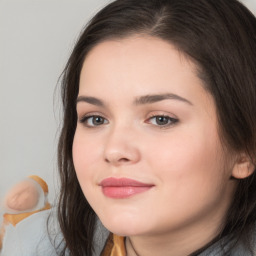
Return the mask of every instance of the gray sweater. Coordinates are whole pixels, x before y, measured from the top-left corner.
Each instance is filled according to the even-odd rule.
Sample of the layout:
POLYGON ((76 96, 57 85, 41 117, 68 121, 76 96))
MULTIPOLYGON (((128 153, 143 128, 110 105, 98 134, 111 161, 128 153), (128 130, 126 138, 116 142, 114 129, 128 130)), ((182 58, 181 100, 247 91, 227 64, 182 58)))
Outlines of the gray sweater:
MULTIPOLYGON (((62 236, 56 220, 56 216, 51 210, 47 210, 33 215, 19 223, 16 227, 9 225, 6 230, 6 232, 3 243, 3 248, 1 252, 0 251, 0 256, 56 256, 59 254, 55 251, 53 243, 54 239, 57 244, 62 240, 62 236), (52 214, 49 220, 51 222, 47 223, 49 214, 52 214), (49 230, 52 237, 52 239, 49 238, 48 232, 49 230), (50 230, 46 227, 49 224, 50 230)), ((197 256, 256 256, 256 252, 252 255, 248 252, 245 249, 242 245, 238 245, 232 249, 230 254, 223 255, 222 251, 220 249, 221 247, 219 242, 213 245, 197 256)), ((89 256, 99 256, 102 249, 109 234, 107 230, 99 223, 95 237, 95 251, 94 255, 89 256)))

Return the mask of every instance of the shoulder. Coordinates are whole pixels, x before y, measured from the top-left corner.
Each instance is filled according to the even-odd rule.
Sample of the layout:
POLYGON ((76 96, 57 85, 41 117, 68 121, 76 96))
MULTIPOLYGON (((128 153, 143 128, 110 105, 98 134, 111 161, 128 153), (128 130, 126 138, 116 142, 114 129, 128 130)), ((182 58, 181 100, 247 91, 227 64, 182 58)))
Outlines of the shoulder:
MULTIPOLYGON (((232 241, 226 238, 217 242, 198 255, 199 256, 246 256, 256 256, 256 247, 255 243, 253 243, 253 247, 250 249, 253 251, 248 250, 247 246, 241 241, 239 241, 236 243, 232 243, 232 241)), ((255 236, 254 240, 254 242, 256 238, 255 236)))

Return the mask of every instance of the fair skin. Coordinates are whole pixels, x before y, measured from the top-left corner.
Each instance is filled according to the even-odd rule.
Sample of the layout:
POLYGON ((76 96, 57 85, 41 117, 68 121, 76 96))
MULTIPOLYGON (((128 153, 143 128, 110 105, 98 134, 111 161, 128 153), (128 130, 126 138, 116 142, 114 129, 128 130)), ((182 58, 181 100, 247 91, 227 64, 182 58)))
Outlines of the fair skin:
POLYGON ((77 109, 78 121, 73 144, 73 157, 76 173, 84 195, 105 226, 113 233, 127 237, 126 248, 128 256, 138 255, 145 256, 157 255, 164 256, 183 256, 193 252, 213 239, 218 233, 223 222, 235 188, 235 182, 229 179, 239 168, 235 157, 225 153, 219 139, 216 110, 212 96, 204 88, 203 82, 198 78, 195 65, 174 48, 171 44, 159 39, 147 36, 133 36, 128 38, 103 42, 92 49, 86 58, 81 73, 77 109), (117 190, 117 198, 107 195, 101 185, 102 180, 109 178, 129 178, 151 186, 146 190, 129 196, 119 197, 120 193, 134 191, 130 187, 123 190, 117 190), (143 97, 149 95, 161 95, 161 97, 143 97))
POLYGON ((15 185, 8 193, 6 197, 5 202, 6 206, 11 210, 18 211, 28 211, 32 209, 37 205, 39 198, 39 193, 35 185, 31 181, 27 180, 25 180, 15 185))

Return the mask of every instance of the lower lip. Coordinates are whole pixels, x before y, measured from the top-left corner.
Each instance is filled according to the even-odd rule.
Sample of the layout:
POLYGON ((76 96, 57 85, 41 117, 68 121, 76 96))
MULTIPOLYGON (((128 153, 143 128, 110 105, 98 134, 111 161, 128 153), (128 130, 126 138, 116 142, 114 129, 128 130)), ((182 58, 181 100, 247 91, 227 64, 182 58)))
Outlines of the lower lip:
POLYGON ((103 194, 108 197, 113 198, 120 199, 124 198, 128 198, 134 195, 147 191, 153 187, 151 186, 143 186, 139 187, 135 186, 120 186, 116 187, 110 186, 109 187, 105 186, 107 187, 102 187, 103 194))

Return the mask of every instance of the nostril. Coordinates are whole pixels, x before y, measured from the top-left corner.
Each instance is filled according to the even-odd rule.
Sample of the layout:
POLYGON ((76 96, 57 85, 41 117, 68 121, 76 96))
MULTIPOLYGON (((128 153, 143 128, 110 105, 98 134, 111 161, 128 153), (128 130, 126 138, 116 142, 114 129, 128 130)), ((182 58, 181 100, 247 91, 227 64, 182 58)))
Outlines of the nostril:
POLYGON ((125 158, 122 158, 117 161, 119 162, 129 162, 129 159, 125 158))
POLYGON ((130 147, 131 148, 120 148, 122 149, 116 148, 109 148, 104 151, 104 159, 105 163, 116 165, 129 164, 135 163, 140 159, 138 150, 130 147))
POLYGON ((107 158, 104 160, 108 163, 124 163, 129 162, 131 161, 127 158, 120 158, 118 159, 114 158, 116 159, 112 158, 113 159, 109 158, 107 158))

